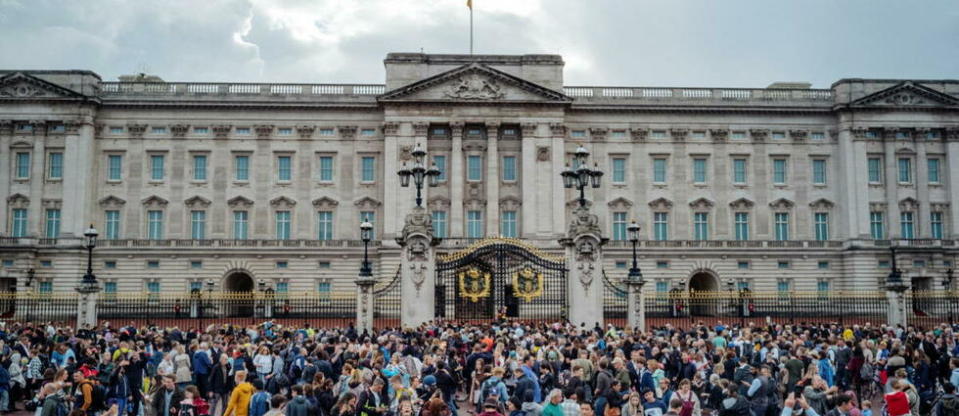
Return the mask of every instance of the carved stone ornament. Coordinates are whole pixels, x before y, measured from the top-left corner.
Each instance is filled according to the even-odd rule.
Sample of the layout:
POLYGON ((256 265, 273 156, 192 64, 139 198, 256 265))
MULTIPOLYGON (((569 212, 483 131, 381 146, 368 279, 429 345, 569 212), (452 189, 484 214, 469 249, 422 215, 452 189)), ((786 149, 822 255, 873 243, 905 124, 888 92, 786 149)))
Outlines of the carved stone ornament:
POLYGON ((789 133, 792 139, 797 141, 804 140, 806 139, 809 133, 808 130, 798 129, 792 129, 794 130, 789 130, 789 133))
POLYGON ((549 147, 542 146, 537 148, 537 160, 545 162, 550 160, 551 150, 549 147))
MULTIPOLYGON (((536 134, 537 124, 533 123, 524 123, 520 125, 521 129, 521 133, 524 138, 532 137, 536 134)), ((562 124, 557 126, 562 127, 562 124)), ((551 127, 552 130, 552 124, 551 127)))
POLYGON ((570 223, 567 237, 573 240, 580 236, 586 235, 601 236, 601 230, 599 224, 599 219, 597 215, 593 214, 586 207, 577 207, 573 212, 573 217, 570 223))
POLYGON ((408 241, 412 235, 419 235, 431 240, 433 235, 432 222, 432 218, 428 211, 422 207, 415 207, 410 213, 406 215, 403 228, 400 236, 397 240, 402 244, 408 241))
POLYGON ((357 127, 355 126, 338 126, 337 128, 339 132, 341 137, 345 139, 350 139, 354 138, 356 133, 357 127))
POLYGON ((169 127, 172 134, 174 138, 181 138, 185 137, 189 130, 190 125, 182 124, 176 124, 169 127))
POLYGON ((138 138, 142 138, 146 130, 147 125, 141 124, 127 124, 127 130, 131 137, 138 138))
POLYGON ((489 100, 501 98, 506 94, 493 80, 474 73, 461 76, 458 80, 449 86, 444 93, 446 97, 455 99, 476 100, 489 100))
POLYGON ((593 275, 595 268, 594 264, 590 261, 591 262, 582 262, 578 264, 577 269, 580 271, 579 276, 579 280, 582 285, 584 290, 588 291, 591 284, 595 276, 593 275))
POLYGON ((411 272, 411 279, 414 284, 415 288, 418 293, 426 279, 426 275, 428 268, 428 266, 422 262, 409 263, 409 268, 411 272))
POLYGON ((725 142, 727 139, 730 130, 724 129, 711 129, 710 134, 712 138, 715 142, 725 142))
POLYGON ((589 130, 592 141, 604 141, 606 138, 608 133, 608 129, 604 127, 590 127, 589 130))
POLYGON ((648 138, 649 128, 634 128, 630 130, 630 134, 633 141, 644 141, 648 138))
POLYGON ((383 124, 382 129, 384 135, 391 135, 389 136, 395 135, 399 132, 400 124, 395 122, 387 122, 383 124))
POLYGON ((952 127, 954 128, 950 128, 946 129, 946 140, 949 141, 959 141, 959 127, 952 127))
POLYGON ((8 85, 0 89, 0 96, 23 98, 27 98, 45 96, 48 92, 45 90, 26 83, 18 83, 20 84, 8 85))
POLYGON ((269 138, 272 133, 274 126, 272 125, 258 125, 253 127, 258 138, 269 138))
POLYGON ((211 127, 213 132, 216 138, 227 138, 229 134, 232 129, 232 125, 215 125, 211 127))
POLYGON ((302 138, 308 138, 312 137, 316 129, 316 125, 300 125, 296 127, 298 135, 302 138))
POLYGON ((405 161, 410 161, 412 158, 411 154, 412 150, 412 146, 410 145, 405 145, 400 147, 399 158, 402 161, 407 162, 405 161))
POLYGON ((769 134, 769 129, 750 129, 749 131, 752 138, 755 142, 764 142, 769 134))
POLYGON ((423 239, 419 238, 415 238, 408 246, 407 252, 408 260, 413 261, 428 261, 428 245, 423 239))
MULTIPOLYGON (((417 137, 426 137, 429 129, 429 123, 425 122, 416 122, 412 124, 414 135, 417 137)), ((393 123, 396 124, 396 129, 398 129, 398 123, 393 123)), ((395 130, 394 133, 395 135, 395 130)))
POLYGON ((688 129, 682 128, 674 128, 669 130, 673 139, 677 141, 685 141, 686 138, 688 134, 688 129))

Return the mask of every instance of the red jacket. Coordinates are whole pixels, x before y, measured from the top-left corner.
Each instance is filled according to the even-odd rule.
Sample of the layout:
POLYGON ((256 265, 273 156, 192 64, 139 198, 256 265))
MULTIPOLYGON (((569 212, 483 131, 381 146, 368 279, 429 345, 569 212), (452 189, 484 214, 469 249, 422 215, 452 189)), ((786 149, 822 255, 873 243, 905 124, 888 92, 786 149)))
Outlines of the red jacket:
POLYGON ((901 416, 910 412, 910 408, 907 395, 903 391, 898 391, 885 395, 886 404, 889 416, 901 416))

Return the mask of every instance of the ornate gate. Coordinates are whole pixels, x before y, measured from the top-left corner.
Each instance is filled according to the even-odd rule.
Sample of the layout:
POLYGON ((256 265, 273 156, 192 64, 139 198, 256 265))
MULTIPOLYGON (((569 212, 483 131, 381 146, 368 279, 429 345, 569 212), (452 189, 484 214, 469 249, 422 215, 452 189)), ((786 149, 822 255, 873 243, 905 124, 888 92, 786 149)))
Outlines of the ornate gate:
POLYGON ((492 320, 499 315, 522 320, 561 319, 566 317, 567 298, 565 261, 563 257, 546 254, 536 248, 515 239, 491 238, 477 242, 464 249, 439 258, 436 265, 436 307, 435 316, 449 319, 492 320))

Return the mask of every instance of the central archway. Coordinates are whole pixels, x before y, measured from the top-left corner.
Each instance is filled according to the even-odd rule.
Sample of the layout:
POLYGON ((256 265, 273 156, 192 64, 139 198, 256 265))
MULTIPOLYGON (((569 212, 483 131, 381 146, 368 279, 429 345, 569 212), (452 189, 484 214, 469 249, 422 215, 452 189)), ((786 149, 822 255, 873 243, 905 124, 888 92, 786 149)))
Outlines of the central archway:
POLYGON ((224 300, 226 304, 225 312, 228 317, 252 317, 254 312, 254 301, 253 296, 254 282, 253 278, 250 274, 243 271, 236 271, 227 275, 224 281, 224 300))
POLYGON ((694 316, 714 316, 718 314, 721 299, 717 296, 720 291, 719 280, 714 274, 706 271, 699 271, 692 275, 689 282, 690 306, 690 313, 694 316))

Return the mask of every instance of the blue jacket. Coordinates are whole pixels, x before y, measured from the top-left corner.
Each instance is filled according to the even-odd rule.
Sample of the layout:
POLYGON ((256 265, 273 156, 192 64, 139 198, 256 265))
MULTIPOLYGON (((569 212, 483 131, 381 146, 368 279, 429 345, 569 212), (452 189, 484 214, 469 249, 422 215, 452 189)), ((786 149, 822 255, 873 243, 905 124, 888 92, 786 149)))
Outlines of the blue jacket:
POLYGON ((10 386, 10 377, 8 371, 2 366, 0 366, 0 391, 4 391, 9 390, 10 386))
POLYGON ((253 395, 249 403, 249 411, 248 416, 263 416, 266 412, 270 410, 270 396, 268 392, 264 391, 259 391, 253 395))
POLYGON ((522 366, 523 373, 532 380, 534 400, 537 404, 542 402, 541 387, 539 383, 537 375, 534 373, 532 369, 526 366, 522 366))
POLYGON ((194 353, 193 358, 194 373, 198 375, 208 375, 213 366, 213 364, 207 352, 199 350, 194 353))

